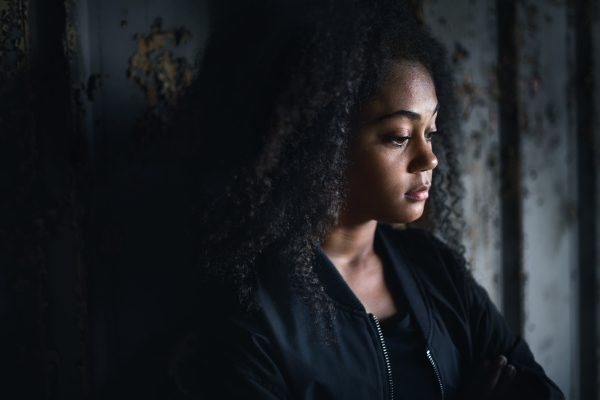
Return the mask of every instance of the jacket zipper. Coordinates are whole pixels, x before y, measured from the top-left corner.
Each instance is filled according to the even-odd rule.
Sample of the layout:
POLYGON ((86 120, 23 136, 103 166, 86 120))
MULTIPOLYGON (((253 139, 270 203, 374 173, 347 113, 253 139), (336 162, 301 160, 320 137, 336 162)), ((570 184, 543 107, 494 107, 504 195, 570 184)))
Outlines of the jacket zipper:
POLYGON ((429 349, 427 349, 426 353, 429 360, 435 372, 440 387, 441 395, 441 399, 443 400, 444 398, 444 390, 439 372, 439 371, 431 353, 429 349))
MULTIPOLYGON (((393 384, 391 366, 381 327, 377 318, 374 314, 369 314, 372 318, 376 326, 376 328, 382 348, 387 370, 388 381, 389 387, 389 400, 393 400, 393 384)), ((437 374, 437 368, 436 371, 437 374)))

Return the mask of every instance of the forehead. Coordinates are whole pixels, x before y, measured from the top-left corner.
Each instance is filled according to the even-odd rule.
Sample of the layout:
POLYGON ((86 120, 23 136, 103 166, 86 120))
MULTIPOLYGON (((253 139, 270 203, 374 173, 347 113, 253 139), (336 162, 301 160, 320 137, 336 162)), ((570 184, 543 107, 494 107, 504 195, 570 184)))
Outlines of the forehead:
POLYGON ((429 72, 423 64, 416 62, 401 61, 392 64, 389 68, 387 75, 382 84, 379 92, 386 93, 401 90, 409 94, 416 94, 416 92, 426 92, 435 95, 435 88, 429 72))
POLYGON ((378 93, 368 101, 363 109, 369 116, 376 116, 373 114, 382 114, 394 112, 398 110, 405 110, 414 111, 420 114, 428 112, 430 116, 437 104, 437 100, 434 83, 428 71, 422 64, 414 62, 397 62, 390 66, 386 79, 383 82, 378 93))

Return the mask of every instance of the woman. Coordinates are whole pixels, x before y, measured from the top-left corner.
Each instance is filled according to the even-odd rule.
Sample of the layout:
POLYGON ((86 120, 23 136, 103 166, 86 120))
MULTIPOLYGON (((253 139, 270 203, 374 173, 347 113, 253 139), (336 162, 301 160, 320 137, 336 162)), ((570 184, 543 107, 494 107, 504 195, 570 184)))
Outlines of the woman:
POLYGON ((313 3, 305 1, 242 11, 223 28, 216 29, 202 55, 199 73, 180 104, 185 117, 179 130, 201 138, 192 168, 197 192, 195 208, 199 262, 206 277, 203 292, 208 320, 203 326, 201 369, 187 385, 204 398, 318 399, 411 399, 564 398, 558 388, 547 378, 523 340, 514 336, 482 288, 468 274, 457 227, 461 191, 457 171, 460 148, 452 81, 442 46, 418 25, 401 1, 332 0, 313 3), (391 224, 409 224, 410 229, 396 230, 391 224), (417 219, 424 230, 412 228, 417 219))

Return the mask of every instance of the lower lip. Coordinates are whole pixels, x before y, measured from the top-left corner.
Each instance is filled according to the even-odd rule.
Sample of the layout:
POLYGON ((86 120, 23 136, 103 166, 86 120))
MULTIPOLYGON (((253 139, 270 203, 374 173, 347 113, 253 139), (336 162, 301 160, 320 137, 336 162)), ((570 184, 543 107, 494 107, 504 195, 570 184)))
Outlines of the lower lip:
POLYGON ((425 191, 419 191, 405 194, 405 196, 409 198, 417 201, 421 201, 426 200, 429 196, 429 194, 427 190, 423 190, 425 191))

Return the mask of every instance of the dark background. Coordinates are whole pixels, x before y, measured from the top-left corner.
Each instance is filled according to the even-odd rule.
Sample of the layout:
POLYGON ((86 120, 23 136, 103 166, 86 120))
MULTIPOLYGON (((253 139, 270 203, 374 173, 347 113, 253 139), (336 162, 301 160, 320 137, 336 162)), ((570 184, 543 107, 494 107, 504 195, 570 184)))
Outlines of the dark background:
MULTIPOLYGON (((177 148, 172 146, 174 134, 167 129, 170 107, 193 74, 196 53, 207 38, 212 22, 224 22, 241 7, 235 1, 201 0, 0 0, 0 285, 0 398, 52 399, 119 398, 176 398, 178 359, 186 351, 189 315, 198 313, 210 321, 211 304, 195 308, 191 244, 186 235, 187 212, 185 181, 177 148)), ((598 332, 599 235, 600 141, 597 92, 600 60, 598 1, 412 0, 416 16, 446 44, 456 75, 463 112, 466 226, 464 240, 475 277, 485 286, 515 332, 526 337, 537 359, 570 399, 599 399, 598 332)))

